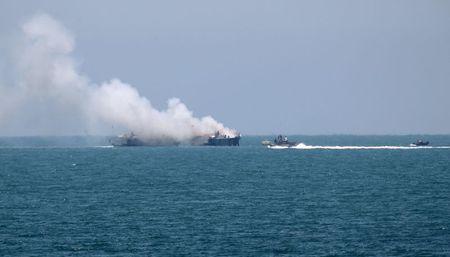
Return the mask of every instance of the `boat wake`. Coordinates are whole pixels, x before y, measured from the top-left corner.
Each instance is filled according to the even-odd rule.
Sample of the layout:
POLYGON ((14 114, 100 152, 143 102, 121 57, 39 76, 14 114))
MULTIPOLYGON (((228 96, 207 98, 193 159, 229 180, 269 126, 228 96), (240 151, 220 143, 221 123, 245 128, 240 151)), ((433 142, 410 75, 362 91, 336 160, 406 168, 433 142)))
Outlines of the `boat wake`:
POLYGON ((268 148, 273 149, 290 149, 313 150, 319 149, 328 150, 371 150, 382 149, 397 150, 401 149, 405 150, 422 149, 450 149, 450 146, 327 146, 311 145, 307 145, 303 143, 299 143, 299 144, 293 146, 287 147, 289 146, 268 146, 268 148))

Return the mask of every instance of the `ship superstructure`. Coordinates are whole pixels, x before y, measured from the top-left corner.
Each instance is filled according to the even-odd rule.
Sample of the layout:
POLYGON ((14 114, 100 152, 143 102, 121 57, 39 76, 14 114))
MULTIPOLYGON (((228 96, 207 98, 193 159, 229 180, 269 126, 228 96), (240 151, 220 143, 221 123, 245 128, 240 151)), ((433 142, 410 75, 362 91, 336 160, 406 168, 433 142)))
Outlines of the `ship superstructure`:
POLYGON ((213 146, 239 146, 240 136, 241 135, 232 136, 222 135, 217 131, 214 135, 209 137, 207 141, 204 145, 213 146))

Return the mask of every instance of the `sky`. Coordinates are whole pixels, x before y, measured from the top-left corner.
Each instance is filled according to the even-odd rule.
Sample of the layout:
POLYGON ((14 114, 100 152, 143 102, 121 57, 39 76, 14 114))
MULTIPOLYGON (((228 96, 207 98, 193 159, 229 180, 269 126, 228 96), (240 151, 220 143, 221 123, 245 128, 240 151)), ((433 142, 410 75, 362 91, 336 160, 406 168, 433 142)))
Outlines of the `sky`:
MULTIPOLYGON (((246 134, 450 134, 450 1, 251 1, 60 1, 38 1, 13 0, 0 2, 0 57, 0 84, 14 84, 15 73, 9 62, 21 24, 37 13, 45 13, 55 18, 73 33, 76 43, 74 54, 81 72, 97 83, 117 78, 133 86, 157 108, 164 109, 169 98, 179 97, 197 117, 210 115, 227 126, 246 134)), ((19 128, 14 133, 0 125, 0 135, 22 134, 19 128)))

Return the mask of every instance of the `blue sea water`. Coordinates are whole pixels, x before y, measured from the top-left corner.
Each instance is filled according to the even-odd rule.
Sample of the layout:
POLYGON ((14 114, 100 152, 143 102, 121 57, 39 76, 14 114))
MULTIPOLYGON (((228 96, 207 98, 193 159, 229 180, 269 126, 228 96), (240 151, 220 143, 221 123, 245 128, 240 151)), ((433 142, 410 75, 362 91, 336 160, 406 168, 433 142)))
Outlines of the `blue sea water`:
MULTIPOLYGON (((283 256, 450 256, 450 148, 400 149, 266 149, 258 143, 265 137, 243 137, 241 147, 154 147, 112 148, 96 147, 108 143, 105 138, 64 138, 0 138, 0 256, 283 256)), ((406 146, 418 136, 294 136, 292 140, 299 140, 309 145, 406 146)), ((426 136, 435 145, 450 145, 450 136, 426 136)))

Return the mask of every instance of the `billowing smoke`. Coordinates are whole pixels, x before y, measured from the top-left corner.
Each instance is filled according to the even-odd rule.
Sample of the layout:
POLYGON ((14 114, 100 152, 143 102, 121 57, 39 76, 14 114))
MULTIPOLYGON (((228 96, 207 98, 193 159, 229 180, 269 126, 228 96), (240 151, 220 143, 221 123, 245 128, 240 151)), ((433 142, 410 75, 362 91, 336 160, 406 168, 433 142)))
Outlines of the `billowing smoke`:
POLYGON ((192 112, 177 98, 170 99, 166 110, 160 111, 154 108, 148 99, 140 95, 134 87, 119 80, 115 79, 99 84, 92 83, 87 76, 80 74, 77 64, 71 54, 74 49, 74 36, 56 20, 45 14, 38 14, 22 26, 24 38, 23 47, 20 51, 18 65, 18 82, 11 88, 0 88, 0 92, 9 102, 1 106, 0 119, 7 120, 7 107, 15 109, 17 113, 30 113, 22 110, 34 111, 33 120, 47 120, 52 118, 61 119, 68 123, 73 122, 73 126, 104 127, 113 126, 121 128, 126 131, 131 131, 142 138, 156 139, 163 138, 181 142, 186 141, 198 136, 208 135, 218 131, 229 136, 235 135, 236 131, 225 127, 210 116, 199 118, 194 117, 192 112))

